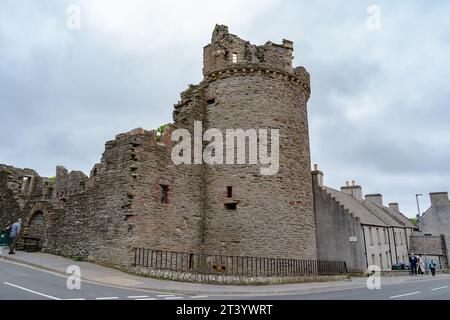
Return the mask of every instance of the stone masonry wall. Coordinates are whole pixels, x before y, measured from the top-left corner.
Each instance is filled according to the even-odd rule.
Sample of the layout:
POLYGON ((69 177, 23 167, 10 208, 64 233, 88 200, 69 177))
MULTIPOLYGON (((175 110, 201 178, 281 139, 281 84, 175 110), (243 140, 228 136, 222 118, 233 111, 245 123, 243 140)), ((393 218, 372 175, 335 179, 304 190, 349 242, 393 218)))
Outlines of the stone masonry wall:
POLYGON ((200 251, 201 235, 202 205, 203 204, 201 176, 201 168, 197 166, 176 166, 171 160, 171 149, 170 135, 173 128, 169 128, 159 143, 156 143, 154 130, 147 138, 138 140, 134 149, 135 156, 133 190, 128 196, 133 199, 131 209, 132 214, 126 218, 133 223, 133 231, 129 241, 138 247, 149 248, 155 248, 159 250, 172 251, 196 252, 200 251), (168 194, 167 203, 162 202, 161 195, 163 185, 167 188, 168 194))
POLYGON ((318 185, 314 185, 314 196, 316 219, 317 247, 317 255, 319 260, 328 260, 345 261, 349 272, 363 272, 366 268, 366 263, 364 253, 364 246, 360 221, 343 208, 338 202, 334 201, 330 195, 318 185), (358 241, 354 242, 349 241, 350 237, 356 237, 358 241))
POLYGON ((445 252, 443 252, 442 244, 442 240, 440 236, 410 236, 409 241, 410 239, 410 252, 417 254, 438 255, 445 255, 445 252))

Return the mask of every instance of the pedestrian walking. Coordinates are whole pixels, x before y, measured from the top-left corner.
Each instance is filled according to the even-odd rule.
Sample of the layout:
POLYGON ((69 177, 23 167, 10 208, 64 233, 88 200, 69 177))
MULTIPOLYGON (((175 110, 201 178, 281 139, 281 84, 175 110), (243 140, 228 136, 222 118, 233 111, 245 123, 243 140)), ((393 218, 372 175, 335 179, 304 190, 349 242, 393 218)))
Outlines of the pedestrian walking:
POLYGON ((21 229, 21 225, 22 221, 20 218, 12 225, 10 235, 10 239, 9 254, 15 254, 15 249, 17 244, 18 238, 19 240, 21 229))
POLYGON ((421 256, 419 255, 417 258, 417 268, 418 274, 423 275, 424 275, 425 271, 426 271, 425 266, 425 264, 421 256))
POLYGON ((431 259, 428 263, 428 266, 431 272, 433 278, 434 276, 435 278, 435 273, 436 267, 437 265, 435 261, 431 259))
POLYGON ((409 258, 411 273, 412 276, 417 276, 417 257, 413 254, 415 253, 411 253, 410 257, 409 258))

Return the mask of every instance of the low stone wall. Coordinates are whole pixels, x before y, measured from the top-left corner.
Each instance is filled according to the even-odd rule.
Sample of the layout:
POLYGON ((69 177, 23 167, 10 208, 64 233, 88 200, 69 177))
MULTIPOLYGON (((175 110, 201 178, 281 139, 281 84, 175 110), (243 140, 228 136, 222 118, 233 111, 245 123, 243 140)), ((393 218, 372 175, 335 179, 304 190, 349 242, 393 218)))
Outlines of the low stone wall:
POLYGON ((323 276, 314 276, 292 277, 249 277, 222 275, 218 274, 214 275, 197 274, 164 270, 158 270, 142 267, 133 267, 127 271, 140 276, 177 281, 202 283, 211 284, 234 285, 269 285, 295 283, 318 282, 348 280, 348 275, 323 276))

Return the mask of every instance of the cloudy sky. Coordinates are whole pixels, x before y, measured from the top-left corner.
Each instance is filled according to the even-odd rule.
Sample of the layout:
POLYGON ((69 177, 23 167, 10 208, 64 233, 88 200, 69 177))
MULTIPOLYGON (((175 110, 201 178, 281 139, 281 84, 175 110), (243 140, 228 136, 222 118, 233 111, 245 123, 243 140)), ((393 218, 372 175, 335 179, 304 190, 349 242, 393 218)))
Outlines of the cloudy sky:
POLYGON ((42 176, 53 176, 56 164, 64 165, 70 170, 81 170, 88 174, 94 163, 99 162, 105 141, 113 139, 116 134, 138 127, 152 129, 171 121, 172 107, 188 84, 201 82, 202 49, 210 40, 212 30, 216 23, 229 25, 230 32, 256 44, 262 44, 269 40, 280 43, 283 38, 293 40, 295 47, 295 64, 305 66, 312 76, 312 95, 308 105, 312 159, 325 173, 325 184, 338 189, 347 180, 355 180, 362 185, 364 193, 383 193, 385 203, 397 202, 410 217, 416 215, 415 193, 422 193, 421 210, 429 205, 428 192, 450 191, 450 62, 450 1, 288 1, 284 0, 170 1, 109 0, 63 1, 1 0, 0 5, 0 163, 36 169, 42 176), (379 6, 380 20, 367 8, 372 5, 379 6), (81 27, 76 29, 76 8, 81 10, 81 27))

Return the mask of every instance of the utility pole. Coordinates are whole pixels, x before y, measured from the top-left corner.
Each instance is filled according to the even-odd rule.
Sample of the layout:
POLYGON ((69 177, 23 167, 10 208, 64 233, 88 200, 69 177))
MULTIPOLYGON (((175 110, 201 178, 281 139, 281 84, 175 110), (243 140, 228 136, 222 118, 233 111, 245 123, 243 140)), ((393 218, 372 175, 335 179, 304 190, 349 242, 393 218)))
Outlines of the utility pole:
MULTIPOLYGON (((423 243, 424 257, 425 255, 424 262, 425 270, 423 271, 427 271, 427 249, 426 244, 427 246, 426 236, 422 227, 421 230, 423 238, 423 243)), ((421 215, 418 198, 420 196, 422 196, 422 194, 416 194, 416 200, 418 212, 417 217, 417 221, 418 221, 421 215)))
POLYGON ((416 200, 418 212, 417 216, 417 220, 419 219, 421 214, 420 211, 419 203, 418 198, 420 196, 422 196, 422 194, 416 194, 416 200))

